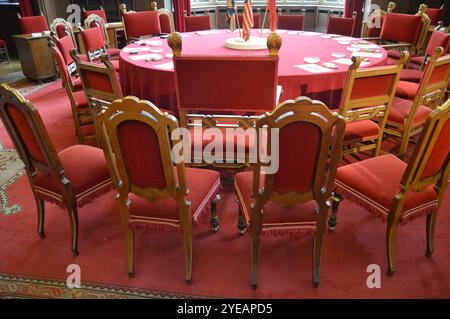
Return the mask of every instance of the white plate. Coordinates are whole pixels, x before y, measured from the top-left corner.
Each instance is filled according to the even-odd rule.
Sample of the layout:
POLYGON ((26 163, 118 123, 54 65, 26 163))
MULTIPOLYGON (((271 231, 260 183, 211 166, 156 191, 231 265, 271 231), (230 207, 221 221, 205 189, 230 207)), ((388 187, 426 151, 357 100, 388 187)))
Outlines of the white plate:
POLYGON ((348 54, 344 53, 331 53, 332 56, 339 59, 339 58, 343 58, 348 54))
POLYGON ((320 58, 318 57, 304 57, 304 62, 311 64, 319 63, 320 62, 320 58))

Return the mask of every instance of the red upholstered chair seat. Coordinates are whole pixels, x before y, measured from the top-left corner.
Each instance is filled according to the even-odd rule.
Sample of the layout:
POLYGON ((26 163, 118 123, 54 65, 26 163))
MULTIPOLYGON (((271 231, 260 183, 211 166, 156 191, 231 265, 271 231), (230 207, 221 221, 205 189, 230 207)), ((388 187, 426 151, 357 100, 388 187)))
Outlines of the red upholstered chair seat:
POLYGON ((209 15, 204 15, 202 16, 185 16, 185 20, 186 32, 190 32, 206 30, 211 30, 211 19, 209 15))
POLYGON ((120 55, 121 50, 117 48, 109 48, 105 50, 107 54, 112 60, 118 60, 120 55))
POLYGON ((421 56, 415 56, 410 59, 410 63, 409 66, 412 70, 412 68, 416 69, 420 69, 423 64, 425 60, 425 57, 421 56))
POLYGON ((19 23, 21 31, 22 34, 41 33, 39 32, 49 31, 49 27, 47 21, 45 17, 40 15, 41 16, 20 17, 19 19, 19 23))
POLYGON ((304 29, 304 15, 282 15, 278 16, 278 29, 287 30, 300 30, 300 31, 304 29))
MULTIPOLYGON (((262 236, 264 236, 264 232, 270 231, 273 235, 274 230, 284 230, 289 229, 298 230, 302 230, 309 234, 314 234, 316 231, 317 217, 315 201, 311 201, 291 208, 283 207, 272 202, 269 202, 263 209, 264 213, 263 230, 262 236)), ((252 213, 251 206, 254 201, 252 197, 253 187, 253 172, 244 172, 236 175, 235 180, 235 187, 240 201, 243 205, 243 213, 249 226, 251 223, 251 217, 252 213)), ((264 178, 261 178, 260 185, 264 186, 264 178)))
MULTIPOLYGON (((112 186, 112 183, 102 149, 84 145, 75 145, 64 150, 58 154, 65 171, 65 176, 71 181, 74 193, 77 200, 77 205, 80 206, 87 203, 94 198, 110 190, 112 186)), ((36 191, 45 197, 45 198, 64 206, 60 180, 58 176, 48 176, 39 171, 35 181, 36 191)))
POLYGON ((393 59, 397 59, 397 60, 401 58, 402 55, 400 51, 396 50, 387 50, 388 56, 389 57, 393 59))
POLYGON ((352 18, 336 17, 331 16, 333 17, 330 17, 328 22, 327 33, 330 34, 337 34, 345 36, 352 36, 353 32, 354 24, 354 19, 352 18))
MULTIPOLYGON (((389 115, 388 120, 402 125, 406 125, 406 121, 412 107, 413 101, 408 100, 396 97, 395 96, 389 115)), ((432 110, 424 105, 420 105, 417 110, 414 121, 414 126, 416 127, 424 124, 431 111, 432 110)))
POLYGON ((380 130, 380 128, 378 124, 370 120, 364 120, 360 121, 356 121, 348 123, 346 125, 344 137, 344 141, 361 140, 361 139, 368 140, 378 138, 380 130))
MULTIPOLYGON (((335 183, 339 193, 349 200, 357 203, 382 217, 387 218, 395 196, 400 190, 400 183, 408 165, 390 153, 388 154, 339 168, 337 172, 335 183)), ((404 223, 412 219, 419 213, 428 207, 437 207, 437 202, 438 196, 433 187, 429 186, 422 192, 411 192, 407 195, 403 214, 401 220, 404 223)))
POLYGON ((6 41, 2 39, 0 39, 0 47, 6 47, 6 41))
MULTIPOLYGON (((419 87, 419 83, 412 82, 408 81, 399 81, 398 84, 395 95, 400 98, 410 100, 414 100, 416 97, 419 87)), ((419 81, 420 83, 420 78, 419 81)))
POLYGON ((420 83, 421 79, 423 75, 423 71, 420 70, 404 69, 401 74, 400 80, 403 81, 407 81, 416 83, 420 83))
MULTIPOLYGON (((84 109, 89 107, 88 101, 85 92, 82 90, 72 93, 76 104, 79 109, 84 109)), ((81 86, 81 83, 80 84, 81 86)))
MULTIPOLYGON (((185 172, 187 187, 190 191, 186 199, 191 202, 193 223, 197 225, 204 213, 209 210, 211 202, 215 199, 217 194, 220 189, 220 173, 215 171, 191 168, 185 168, 185 172)), ((130 226, 138 228, 144 226, 149 223, 154 224, 159 224, 175 228, 179 228, 179 212, 177 204, 175 200, 171 198, 152 203, 146 199, 130 193, 128 198, 131 200, 130 213, 130 226)), ((176 169, 174 169, 176 177, 177 176, 176 169)))

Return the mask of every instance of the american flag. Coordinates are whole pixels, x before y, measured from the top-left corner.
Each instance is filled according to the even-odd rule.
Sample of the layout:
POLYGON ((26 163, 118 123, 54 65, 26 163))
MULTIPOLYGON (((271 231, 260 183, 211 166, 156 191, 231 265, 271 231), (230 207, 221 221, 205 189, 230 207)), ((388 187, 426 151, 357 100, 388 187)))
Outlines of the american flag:
POLYGON ((243 37, 246 42, 250 39, 251 31, 254 25, 253 15, 252 6, 252 0, 245 0, 244 3, 243 25, 243 37))
POLYGON ((272 32, 276 31, 277 27, 277 23, 276 6, 276 0, 268 0, 268 9, 270 12, 270 29, 272 32))
POLYGON ((236 5, 234 0, 227 0, 227 10, 230 27, 230 31, 234 31, 236 27, 236 5))

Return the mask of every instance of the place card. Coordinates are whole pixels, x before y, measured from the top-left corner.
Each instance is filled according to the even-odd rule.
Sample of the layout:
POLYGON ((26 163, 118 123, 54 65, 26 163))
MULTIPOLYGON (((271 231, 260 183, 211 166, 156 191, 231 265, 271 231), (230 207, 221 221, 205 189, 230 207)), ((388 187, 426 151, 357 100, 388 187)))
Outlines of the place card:
POLYGON ((311 32, 303 32, 302 34, 306 36, 317 36, 321 33, 311 32))
POLYGON ((381 53, 363 52, 359 51, 361 52, 353 52, 352 56, 371 58, 382 58, 383 56, 383 54, 381 53))
MULTIPOLYGON (((340 64, 347 65, 349 66, 353 64, 353 61, 351 59, 347 58, 341 58, 331 61, 334 63, 340 64)), ((360 65, 361 66, 365 66, 371 64, 368 62, 362 61, 360 65)))
POLYGON ((128 53, 137 53, 141 52, 150 51, 150 49, 148 48, 125 48, 124 47, 123 52, 128 53))
POLYGON ((332 70, 325 67, 321 66, 317 64, 303 64, 301 65, 295 65, 295 67, 296 67, 311 73, 325 73, 332 72, 332 70))
POLYGON ((144 55, 130 56, 130 59, 134 61, 147 60, 152 60, 154 59, 156 61, 160 59, 161 57, 161 55, 157 54, 142 54, 144 55))
POLYGON ((153 68, 164 70, 173 70, 174 66, 174 63, 173 62, 169 62, 167 63, 156 65, 154 65, 153 68))
POLYGON ((136 42, 135 43, 135 44, 140 45, 159 46, 163 45, 161 41, 149 40, 140 40, 136 42))

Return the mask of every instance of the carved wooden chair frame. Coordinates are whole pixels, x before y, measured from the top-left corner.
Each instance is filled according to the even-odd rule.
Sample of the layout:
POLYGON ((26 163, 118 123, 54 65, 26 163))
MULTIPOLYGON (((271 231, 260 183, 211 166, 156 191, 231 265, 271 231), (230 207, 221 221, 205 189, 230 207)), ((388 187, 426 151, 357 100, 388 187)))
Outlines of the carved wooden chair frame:
POLYGON ((354 140, 344 141, 344 146, 341 155, 352 154, 370 150, 374 150, 374 156, 378 156, 380 152, 383 136, 389 113, 395 94, 398 82, 404 65, 408 59, 409 53, 404 50, 402 58, 397 65, 378 67, 367 69, 358 69, 362 61, 361 57, 352 57, 353 64, 350 67, 346 85, 344 89, 341 106, 338 113, 345 119, 347 123, 363 120, 372 120, 377 121, 380 127, 380 132, 378 138, 374 140, 372 139, 358 138, 354 140), (356 79, 369 78, 383 75, 392 75, 393 79, 389 88, 389 94, 355 100, 351 100, 356 79))
POLYGON ((76 47, 77 44, 73 30, 73 28, 71 24, 67 21, 61 18, 57 18, 53 20, 53 21, 50 25, 50 30, 53 35, 58 39, 58 35, 57 30, 58 25, 64 25, 65 30, 66 34, 71 36, 76 47))
POLYGON ((109 48, 110 46, 109 36, 108 33, 106 23, 101 17, 95 14, 90 14, 86 19, 84 23, 85 27, 85 29, 89 29, 91 28, 93 23, 94 23, 99 27, 101 28, 104 36, 105 42, 104 48, 109 48))
MULTIPOLYGON (((320 275, 320 264, 323 236, 326 229, 326 222, 330 206, 328 201, 331 197, 345 130, 345 120, 335 113, 331 113, 324 103, 313 101, 306 97, 300 97, 295 100, 286 101, 277 107, 272 113, 261 116, 256 123, 256 127, 259 136, 261 128, 281 129, 289 124, 297 122, 311 123, 321 130, 322 139, 317 161, 314 180, 312 189, 305 193, 297 193, 279 194, 273 190, 273 175, 265 173, 264 187, 260 189, 260 177, 265 166, 261 161, 259 151, 257 164, 253 167, 254 176, 252 196, 255 201, 251 214, 252 268, 252 285, 255 290, 258 283, 258 273, 260 237, 263 227, 263 211, 265 206, 269 201, 285 207, 291 207, 314 200, 318 205, 317 232, 314 242, 313 261, 314 286, 318 286, 320 275)), ((267 133, 267 148, 268 154, 272 152, 271 134, 267 133)), ((239 208, 240 222, 243 218, 243 200, 239 199, 239 208)), ((264 141, 258 136, 258 150, 264 141)))
POLYGON ((179 218, 184 240, 186 269, 186 281, 190 282, 192 275, 192 213, 191 202, 187 201, 185 196, 189 194, 185 178, 185 163, 173 164, 171 154, 172 144, 180 141, 171 141, 172 132, 179 127, 177 119, 168 113, 163 113, 149 101, 140 100, 135 97, 127 97, 121 100, 116 100, 103 112, 97 117, 104 136, 105 146, 104 151, 114 182, 119 193, 118 197, 121 219, 127 238, 128 266, 128 272, 130 276, 134 276, 134 232, 129 226, 129 209, 131 202, 127 195, 131 192, 152 202, 164 199, 172 198, 177 202, 179 209, 179 218), (143 189, 132 183, 129 179, 119 140, 116 133, 118 126, 127 121, 137 121, 149 126, 156 132, 159 142, 162 165, 166 182, 166 189, 149 188, 143 189), (174 165, 178 176, 175 176, 174 165))
POLYGON ((159 14, 160 15, 165 14, 169 16, 171 32, 175 32, 175 27, 173 13, 169 10, 165 8, 161 8, 157 10, 159 14))
POLYGON ((414 119, 419 106, 422 104, 430 107, 433 109, 442 103, 450 78, 450 69, 447 73, 446 80, 440 81, 428 86, 428 83, 432 76, 435 68, 444 64, 450 63, 450 55, 442 56, 443 52, 443 47, 438 47, 435 54, 431 57, 421 81, 420 85, 409 114, 405 126, 388 120, 385 130, 385 134, 396 136, 401 138, 401 144, 398 156, 403 157, 407 150, 408 144, 411 138, 412 137, 422 132, 423 127, 414 127, 414 119))
MULTIPOLYGON (((212 114, 195 114, 184 111, 179 111, 179 118, 181 127, 185 128, 194 127, 196 123, 201 122, 203 128, 214 128, 218 127, 227 128, 234 128, 238 127, 243 129, 254 128, 259 116, 224 115, 212 114)), ((174 59, 181 58, 182 56, 182 39, 180 34, 176 32, 173 32, 168 39, 168 43, 173 51, 174 59)), ((269 56, 278 59, 278 53, 282 43, 281 37, 275 33, 269 35, 268 40, 269 56)), ((220 168, 241 168, 250 166, 248 158, 248 154, 246 154, 245 164, 240 164, 236 163, 232 164, 227 163, 221 164, 217 163, 213 166, 220 168)), ((202 162, 203 159, 192 158, 194 163, 202 162)), ((194 164, 190 166, 209 166, 209 164, 204 163, 202 164, 194 164)))
POLYGON ((65 171, 53 145, 39 113, 37 109, 16 90, 10 87, 6 84, 0 84, 0 116, 12 140, 13 144, 25 166, 26 172, 36 201, 38 217, 37 230, 41 240, 45 238, 44 220, 45 212, 44 201, 35 188, 35 179, 39 171, 49 175, 53 175, 59 179, 64 202, 68 212, 71 229, 71 249, 74 255, 78 257, 78 215, 76 197, 70 181, 65 175, 65 171), (25 118, 35 138, 44 159, 44 163, 33 158, 29 153, 25 144, 8 114, 7 105, 13 105, 23 111, 21 113, 25 118))

